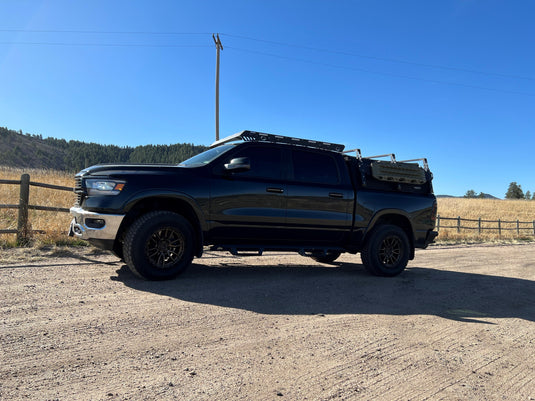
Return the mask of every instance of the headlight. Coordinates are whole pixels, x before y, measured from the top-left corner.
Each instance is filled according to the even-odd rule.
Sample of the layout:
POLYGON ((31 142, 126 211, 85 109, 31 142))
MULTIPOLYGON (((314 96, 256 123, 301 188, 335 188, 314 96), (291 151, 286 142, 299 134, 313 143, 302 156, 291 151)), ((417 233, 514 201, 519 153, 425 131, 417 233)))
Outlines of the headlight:
POLYGON ((87 190, 88 196, 113 195, 118 195, 123 189, 125 185, 125 181, 110 180, 88 179, 85 182, 87 190))

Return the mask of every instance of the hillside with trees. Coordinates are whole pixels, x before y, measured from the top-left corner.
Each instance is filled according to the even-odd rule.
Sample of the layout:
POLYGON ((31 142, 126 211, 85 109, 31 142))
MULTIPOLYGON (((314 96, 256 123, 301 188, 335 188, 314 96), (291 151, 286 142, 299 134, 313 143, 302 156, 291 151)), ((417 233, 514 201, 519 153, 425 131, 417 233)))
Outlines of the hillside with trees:
POLYGON ((24 134, 20 131, 14 131, 0 126, 0 165, 4 166, 22 168, 36 168, 69 171, 78 171, 88 166, 103 163, 167 163, 176 164, 207 149, 206 146, 189 144, 155 145, 149 145, 133 147, 122 147, 114 145, 103 145, 78 141, 52 138, 44 138, 40 135, 24 134))
POLYGON ((507 199, 520 199, 535 200, 535 194, 534 192, 533 196, 529 190, 524 193, 521 186, 515 182, 511 182, 505 195, 506 200, 507 199))
MULTIPOLYGON (((532 194, 529 190, 524 193, 521 186, 515 182, 511 182, 505 195, 505 199, 518 200, 523 200, 521 199, 530 200, 535 200, 535 193, 532 194)), ((478 195, 472 188, 465 193, 464 198, 469 198, 492 199, 499 199, 491 195, 480 192, 478 195)))

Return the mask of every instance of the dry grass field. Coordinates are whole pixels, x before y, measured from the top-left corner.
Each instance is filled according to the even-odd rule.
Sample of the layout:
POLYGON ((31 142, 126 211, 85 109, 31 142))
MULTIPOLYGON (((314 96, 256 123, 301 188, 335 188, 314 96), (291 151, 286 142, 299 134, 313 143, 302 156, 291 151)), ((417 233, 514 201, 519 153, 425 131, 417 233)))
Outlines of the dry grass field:
MULTIPOLYGON (((444 241, 477 241, 516 240, 531 241, 535 240, 535 201, 515 200, 477 199, 454 198, 438 198, 438 214, 442 217, 469 219, 475 221, 462 221, 460 226, 469 227, 458 232, 457 228, 439 229, 439 240, 444 241), (498 222, 500 218, 502 231, 500 236, 498 230, 498 222), (519 221, 520 235, 517 231, 517 219, 519 221), (480 217, 481 221, 481 234, 478 229, 480 217)), ((457 226, 457 221, 441 219, 440 225, 451 226, 457 226)))
MULTIPOLYGON (((462 222, 462 226, 471 227, 457 232, 457 228, 440 228, 438 240, 448 242, 475 242, 505 240, 535 240, 533 222, 535 218, 535 201, 450 198, 439 198, 438 203, 438 214, 442 217, 441 226, 456 226, 457 222, 444 220, 445 217, 454 218, 459 216, 464 219, 502 220, 502 232, 500 236, 497 229, 497 223, 489 223, 483 222, 481 235, 478 231, 478 221, 462 222), (516 230, 516 219, 527 224, 521 224, 520 236, 516 230), (507 221, 514 223, 503 223, 507 221)), ((46 230, 47 234, 35 234, 34 239, 37 246, 41 244, 64 244, 69 242, 66 236, 66 231, 71 218, 68 213, 52 212, 29 210, 29 218, 32 230, 46 230)), ((0 166, 0 179, 19 180, 22 174, 26 173, 30 175, 31 181, 64 186, 74 186, 73 174, 56 171, 6 168, 0 166)), ((67 208, 72 206, 75 199, 74 194, 67 192, 31 186, 30 191, 30 205, 53 206, 67 208)), ((19 185, 12 185, 0 184, 0 204, 18 204, 19 194, 19 185)), ((0 209, 0 229, 17 229, 17 209, 0 209)), ((15 242, 15 236, 11 234, 0 235, 0 247, 13 246, 15 242)))
MULTIPOLYGON (((47 234, 34 234, 34 241, 37 246, 45 244, 66 244, 71 243, 66 235, 71 216, 67 213, 44 211, 29 210, 29 220, 32 230, 44 230, 47 234)), ((62 186, 73 187, 74 183, 73 174, 58 171, 31 169, 18 169, 0 166, 0 179, 13 180, 20 180, 22 174, 29 174, 31 182, 36 182, 62 186)), ((30 205, 70 208, 74 204, 75 198, 74 193, 32 186, 31 185, 29 201, 30 205)), ((0 204, 18 204, 20 195, 20 185, 0 184, 0 204)), ((0 209, 0 229, 17 229, 17 223, 18 209, 0 209)), ((0 247, 13 246, 15 242, 15 234, 0 234, 0 247)))

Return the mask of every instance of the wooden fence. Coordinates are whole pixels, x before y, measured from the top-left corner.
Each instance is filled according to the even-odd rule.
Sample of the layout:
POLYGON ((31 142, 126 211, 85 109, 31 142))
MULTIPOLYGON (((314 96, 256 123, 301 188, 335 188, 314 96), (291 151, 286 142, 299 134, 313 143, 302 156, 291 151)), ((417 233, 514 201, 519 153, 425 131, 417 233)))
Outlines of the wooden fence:
MULTIPOLYGON (((73 192, 73 188, 36 182, 31 182, 29 174, 23 174, 20 180, 8 180, 0 179, 0 184, 5 184, 20 185, 20 193, 19 204, 0 204, 0 209, 4 208, 19 209, 17 229, 0 229, 0 234, 17 234, 17 243, 21 244, 27 242, 32 232, 44 233, 42 230, 29 230, 28 217, 28 210, 37 210, 63 212, 69 213, 69 209, 65 208, 34 205, 29 205, 29 196, 30 186, 42 187, 56 190, 73 192)), ((463 230, 468 230, 480 234, 491 230, 501 236, 504 231, 515 231, 518 236, 523 235, 535 235, 535 220, 528 222, 516 220, 516 221, 499 220, 471 219, 444 217, 438 215, 436 223, 437 230, 444 229, 454 229, 459 233, 463 230), (447 225, 443 225, 445 221, 447 225)))
POLYGON ((28 222, 28 210, 37 210, 63 212, 69 213, 69 209, 65 208, 45 206, 33 205, 29 205, 29 198, 30 186, 42 187, 56 190, 73 192, 73 188, 36 182, 31 182, 29 174, 23 174, 20 180, 10 180, 0 179, 0 184, 5 184, 20 185, 20 191, 19 204, 0 204, 0 209, 17 209, 19 210, 16 230, 12 229, 0 229, 0 234, 17 234, 17 243, 20 244, 26 243, 29 239, 32 232, 43 233, 45 232, 41 230, 30 230, 28 222))
POLYGON ((486 220, 481 218, 477 219, 466 219, 459 217, 454 218, 448 217, 443 217, 439 215, 437 217, 436 226, 437 230, 444 229, 456 229, 457 233, 459 233, 463 230, 476 231, 480 235, 485 232, 492 231, 500 236, 505 232, 511 231, 515 231, 517 236, 524 235, 535 235, 535 220, 527 222, 516 220, 486 220), (444 225, 442 221, 447 221, 445 222, 450 225, 444 225), (454 222, 453 224, 447 222, 454 222))

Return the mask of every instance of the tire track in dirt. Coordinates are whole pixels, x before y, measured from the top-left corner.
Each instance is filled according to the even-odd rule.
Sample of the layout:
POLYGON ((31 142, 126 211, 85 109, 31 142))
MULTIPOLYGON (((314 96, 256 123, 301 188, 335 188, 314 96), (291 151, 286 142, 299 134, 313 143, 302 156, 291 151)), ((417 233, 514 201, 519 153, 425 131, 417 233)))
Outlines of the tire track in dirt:
MULTIPOLYGON (((404 336, 384 330, 381 334, 377 334, 373 339, 366 339, 357 343, 346 341, 346 344, 334 352, 331 366, 326 366, 306 375, 299 376, 298 380, 309 382, 315 382, 324 377, 336 378, 331 381, 329 388, 321 388, 324 392, 334 398, 338 397, 341 393, 363 393, 367 395, 382 395, 384 392, 378 392, 372 389, 377 387, 381 388, 395 385, 398 375, 405 376, 405 372, 409 370, 411 366, 420 362, 418 359, 413 358, 414 350, 411 343, 400 346, 399 340, 404 336), (386 360, 395 367, 391 368, 385 367, 386 360), (367 382, 367 389, 362 385, 367 382)), ((330 325, 329 329, 335 332, 339 332, 334 325, 330 325)), ((343 326, 348 324, 342 321, 343 326)))

